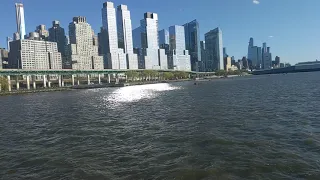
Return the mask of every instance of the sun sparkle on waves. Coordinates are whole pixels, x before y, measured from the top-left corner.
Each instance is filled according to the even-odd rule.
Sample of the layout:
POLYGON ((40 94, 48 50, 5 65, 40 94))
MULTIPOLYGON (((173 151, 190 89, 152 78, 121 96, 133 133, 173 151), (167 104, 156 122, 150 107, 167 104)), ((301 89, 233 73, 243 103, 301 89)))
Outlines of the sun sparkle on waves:
POLYGON ((106 101, 116 104, 117 103, 131 102, 135 102, 144 99, 150 99, 154 98, 159 95, 159 92, 165 91, 169 91, 177 89, 181 88, 180 87, 169 85, 171 84, 164 83, 160 83, 162 84, 153 84, 134 86, 123 87, 119 89, 118 89, 111 94, 106 97, 105 98, 106 101))

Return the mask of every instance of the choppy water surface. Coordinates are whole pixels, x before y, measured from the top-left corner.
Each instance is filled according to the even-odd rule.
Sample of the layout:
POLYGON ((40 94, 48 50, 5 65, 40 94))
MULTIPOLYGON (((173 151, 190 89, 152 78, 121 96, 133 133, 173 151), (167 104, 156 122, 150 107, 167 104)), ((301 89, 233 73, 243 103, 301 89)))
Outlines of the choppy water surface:
POLYGON ((158 179, 193 179, 291 179, 320 179, 320 73, 304 73, 298 74, 259 76, 208 81, 195 85, 191 82, 137 86, 109 89, 82 90, 78 91, 34 94, 18 96, 0 97, 0 179, 66 179, 109 180, 158 179))

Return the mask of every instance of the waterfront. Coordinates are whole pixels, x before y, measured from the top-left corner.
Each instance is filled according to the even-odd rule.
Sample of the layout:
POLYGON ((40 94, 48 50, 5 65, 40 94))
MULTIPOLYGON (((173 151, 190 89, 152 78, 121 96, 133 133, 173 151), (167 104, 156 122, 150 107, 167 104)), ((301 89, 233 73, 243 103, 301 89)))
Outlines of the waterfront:
POLYGON ((199 179, 317 179, 320 175, 320 123, 319 119, 320 91, 320 72, 281 75, 261 76, 251 76, 200 82, 196 85, 192 82, 180 82, 165 84, 156 84, 118 88, 44 93, 16 96, 0 97, 0 179, 199 179))

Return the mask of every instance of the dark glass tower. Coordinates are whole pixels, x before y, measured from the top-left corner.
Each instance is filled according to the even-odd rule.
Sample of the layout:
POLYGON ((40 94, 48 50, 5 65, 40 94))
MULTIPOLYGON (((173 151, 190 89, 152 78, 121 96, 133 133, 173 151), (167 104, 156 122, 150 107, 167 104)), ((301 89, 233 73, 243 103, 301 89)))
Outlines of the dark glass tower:
POLYGON ((201 59, 200 39, 200 37, 199 24, 197 20, 194 20, 190 22, 183 25, 185 30, 185 34, 186 48, 188 50, 191 57, 191 67, 192 71, 199 71, 199 66, 201 59))

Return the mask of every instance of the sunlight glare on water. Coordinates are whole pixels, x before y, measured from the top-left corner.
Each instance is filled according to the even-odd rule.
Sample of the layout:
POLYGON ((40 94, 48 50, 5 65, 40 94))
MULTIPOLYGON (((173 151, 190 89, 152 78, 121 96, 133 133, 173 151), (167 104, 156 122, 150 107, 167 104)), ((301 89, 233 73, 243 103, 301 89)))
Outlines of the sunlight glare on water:
POLYGON ((129 102, 135 102, 144 99, 149 99, 154 98, 159 95, 159 92, 168 91, 179 89, 180 89, 180 87, 165 83, 160 83, 162 84, 153 84, 134 86, 129 86, 118 89, 111 94, 104 98, 107 102, 112 103, 115 105, 118 103, 129 102))

